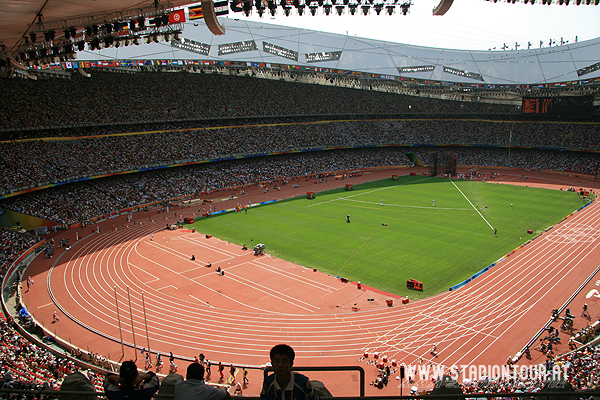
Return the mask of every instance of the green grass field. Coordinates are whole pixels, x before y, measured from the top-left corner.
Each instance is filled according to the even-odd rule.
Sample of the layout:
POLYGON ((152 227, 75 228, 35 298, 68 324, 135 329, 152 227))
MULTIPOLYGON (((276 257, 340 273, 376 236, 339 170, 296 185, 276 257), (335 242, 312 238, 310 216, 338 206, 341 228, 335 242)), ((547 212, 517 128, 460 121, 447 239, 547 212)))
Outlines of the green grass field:
POLYGON ((439 178, 405 176, 396 181, 386 180, 356 185, 352 191, 340 189, 318 194, 316 199, 296 198, 253 208, 246 213, 228 213, 199 220, 194 225, 198 231, 241 245, 245 243, 251 248, 258 243, 265 243, 268 254, 308 267, 363 283, 386 292, 422 298, 444 291, 495 261, 538 233, 554 224, 584 204, 576 193, 570 192, 470 181, 455 181, 439 178), (412 278, 424 282, 424 292, 418 292, 406 289, 406 280, 412 278), (481 212, 480 216, 465 197, 481 212), (497 229, 497 238, 489 224, 497 229), (527 229, 533 229, 534 235, 527 234, 527 229), (350 215, 350 223, 346 222, 346 215, 350 215))

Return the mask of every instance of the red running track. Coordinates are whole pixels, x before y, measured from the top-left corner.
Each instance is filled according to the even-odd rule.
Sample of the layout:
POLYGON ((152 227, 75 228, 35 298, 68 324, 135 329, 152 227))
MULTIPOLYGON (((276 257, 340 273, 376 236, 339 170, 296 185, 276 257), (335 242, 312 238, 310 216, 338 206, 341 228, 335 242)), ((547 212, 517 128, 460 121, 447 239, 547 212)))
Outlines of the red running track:
MULTIPOLYGON (((166 231, 162 213, 136 215, 137 224, 121 228, 122 218, 102 223, 100 235, 87 228, 87 236, 66 253, 57 252, 58 260, 37 260, 25 274, 37 275, 36 284, 24 297, 25 303, 36 318, 78 347, 121 359, 120 335, 115 300, 116 289, 123 340, 132 344, 134 336, 138 348, 147 347, 144 317, 145 310, 151 349, 187 357, 203 352, 209 359, 237 364, 262 365, 268 361, 268 351, 275 343, 290 343, 297 352, 297 365, 360 365, 367 369, 369 381, 375 376, 375 369, 362 360, 363 353, 378 353, 407 364, 460 365, 501 365, 524 346, 548 319, 552 309, 560 307, 600 264, 600 205, 593 204, 565 221, 463 288, 405 305, 385 306, 388 295, 370 290, 357 290, 355 285, 342 283, 333 277, 268 256, 257 257, 235 245, 184 230, 166 231), (50 325, 52 312, 57 309, 66 314, 57 324, 50 325), (129 290, 134 329, 132 333, 127 294, 129 290), (216 275, 214 266, 222 266, 226 276, 216 275), (45 277, 48 291, 42 291, 39 286, 45 277), (435 343, 439 354, 435 358, 430 352, 435 343), (351 312, 355 302, 361 311, 351 312), (151 223, 149 217, 160 219, 151 223)), ((334 395, 358 395, 357 374, 313 374, 310 378, 324 380, 334 395)), ((571 306, 572 313, 578 315, 583 303, 587 302, 593 315, 600 313, 596 297, 585 298, 596 284, 594 279, 571 306)), ((568 177, 532 175, 527 184, 574 185, 568 177)), ((367 394, 399 394, 398 384, 394 382, 382 391, 369 387, 367 394)), ((247 393, 258 394, 260 374, 253 371, 247 393)), ((521 176, 520 172, 503 176, 503 180, 509 182, 521 176)), ((124 359, 136 357, 130 348, 126 348, 124 359)), ((543 361, 542 355, 533 351, 534 363, 543 361)), ((576 327, 586 323, 577 318, 576 327)), ((596 181, 586 181, 587 188, 596 181)), ((185 207, 181 213, 192 213, 185 207)))

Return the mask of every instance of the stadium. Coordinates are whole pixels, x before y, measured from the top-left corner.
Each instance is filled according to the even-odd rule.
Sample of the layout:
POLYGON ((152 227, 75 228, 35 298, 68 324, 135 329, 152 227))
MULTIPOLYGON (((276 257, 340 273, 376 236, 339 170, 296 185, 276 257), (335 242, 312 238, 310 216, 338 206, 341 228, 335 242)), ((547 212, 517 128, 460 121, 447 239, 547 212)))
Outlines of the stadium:
MULTIPOLYGON (((294 369, 325 386, 320 395, 355 397, 449 394, 534 393, 555 389, 587 391, 579 396, 594 396, 599 381, 600 283, 598 276, 598 115, 598 38, 528 50, 501 51, 452 50, 401 44, 249 21, 242 16, 262 12, 338 12, 403 13, 408 3, 262 2, 124 5, 107 4, 65 11, 50 1, 47 9, 0 28, 3 42, 0 120, 3 172, 0 177, 0 221, 3 246, 3 329, 2 374, 4 392, 61 390, 64 378, 81 369, 101 396, 105 374, 129 359, 164 382, 157 398, 173 398, 168 383, 195 361, 204 364, 207 384, 257 398, 273 345, 285 342, 296 350, 294 369), (224 8, 242 18, 223 18, 224 8)), ((441 2, 434 12, 447 11, 452 2, 441 2)))

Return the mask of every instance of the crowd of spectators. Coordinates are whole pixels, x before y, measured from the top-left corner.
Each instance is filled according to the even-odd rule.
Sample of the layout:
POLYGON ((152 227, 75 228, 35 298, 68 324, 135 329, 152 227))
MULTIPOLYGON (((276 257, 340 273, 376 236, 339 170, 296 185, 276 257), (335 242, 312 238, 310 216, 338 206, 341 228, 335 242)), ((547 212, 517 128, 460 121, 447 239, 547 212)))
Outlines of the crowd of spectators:
POLYGON ((0 282, 5 274, 7 269, 22 253, 36 244, 41 239, 37 237, 20 233, 13 231, 2 229, 0 232, 0 282))
POLYGON ((568 373, 568 380, 575 389, 583 389, 596 388, 600 387, 600 347, 596 346, 586 346, 572 352, 555 358, 554 361, 561 369, 564 364, 568 373))
MULTIPOLYGON (((600 170, 600 157, 594 153, 534 149, 481 147, 446 147, 437 151, 438 164, 443 166, 446 154, 454 152, 458 165, 510 167, 524 169, 576 173, 597 176, 600 170)), ((432 163, 432 149, 424 148, 417 148, 423 162, 428 165, 432 163)))
MULTIPOLYGON (((76 74, 68 80, 48 80, 43 82, 5 79, 0 86, 0 95, 12 101, 0 103, 0 131, 4 140, 0 144, 0 150, 4 156, 0 162, 0 194, 109 173, 135 170, 156 166, 220 159, 233 155, 243 156, 332 147, 443 145, 508 146, 595 151, 600 150, 596 124, 451 119, 455 116, 476 115, 505 115, 516 112, 513 106, 437 99, 339 87, 297 83, 235 75, 145 71, 132 74, 119 74, 97 69, 89 79, 76 74), (343 120, 312 124, 302 122, 301 116, 374 115, 381 113, 407 115, 412 119, 384 120, 343 120), (35 138, 30 140, 14 141, 21 137, 35 138), (253 117, 259 117, 258 121, 247 122, 253 117), (48 130, 27 130, 43 127, 48 130), (430 119, 437 115, 445 119, 430 119), (239 126, 227 127, 227 122, 239 126)), ((590 170, 586 162, 581 172, 590 170)))
POLYGON ((58 389, 61 381, 67 375, 77 370, 75 363, 67 358, 55 355, 46 349, 31 342, 18 333, 14 325, 14 321, 9 319, 8 321, 0 320, 0 331, 2 338, 0 345, 0 381, 2 381, 2 388, 9 389, 58 389))
MULTIPOLYGON (((441 145, 528 147, 551 149, 572 149, 590 151, 600 150, 596 124, 556 123, 497 122, 480 120, 416 120, 376 121, 340 121, 315 124, 294 123, 271 125, 256 125, 202 129, 175 130, 125 135, 114 135, 66 140, 33 140, 0 142, 0 151, 4 156, 0 163, 4 173, 0 175, 0 190, 5 192, 121 171, 133 171, 151 166, 176 164, 238 156, 256 155, 300 150, 339 147, 441 145)), ((570 167, 574 171, 589 173, 585 165, 583 170, 570 167)), ((491 160, 472 163, 486 166, 491 160)), ((579 157, 569 152, 574 161, 579 157)), ((589 159, 593 159, 595 153, 590 153, 589 159)))
POLYGON ((410 162, 405 152, 415 153, 427 166, 432 163, 434 151, 438 160, 438 171, 442 172, 447 153, 453 153, 459 165, 510 167, 528 169, 559 171, 597 175, 600 167, 600 160, 595 153, 513 148, 481 147, 451 147, 435 148, 423 146, 419 147, 387 147, 318 151, 272 156, 252 157, 239 160, 205 163, 176 168, 161 169, 147 172, 127 174, 108 178, 91 180, 49 188, 11 197, 0 201, 0 207, 64 224, 84 223, 98 217, 127 208, 163 202, 173 198, 195 197, 206 191, 278 179, 337 171, 384 166, 408 166, 410 162))
POLYGON ((174 72, 140 72, 133 74, 118 74, 95 69, 92 73, 92 78, 85 78, 77 74, 66 80, 49 80, 42 82, 4 79, 0 87, 0 97, 11 100, 0 105, 0 130, 61 126, 126 122, 168 121, 186 119, 204 119, 230 117, 287 115, 378 113, 434 113, 438 114, 473 113, 515 113, 515 106, 443 100, 366 90, 298 83, 233 75, 174 72))
POLYGON ((46 189, 8 198, 2 201, 1 206, 13 210, 64 224, 82 222, 126 208, 152 203, 159 203, 170 199, 191 196, 198 196, 201 192, 234 186, 299 176, 312 175, 327 171, 335 171, 382 166, 408 165, 408 160, 401 149, 376 149, 341 150, 333 152, 316 152, 255 158, 202 164, 178 168, 174 168, 88 181, 46 189))
POLYGON ((509 374, 494 376, 484 375, 476 379, 463 379, 460 383, 463 393, 467 394, 478 393, 513 393, 518 392, 525 393, 542 391, 548 384, 549 380, 554 381, 546 391, 561 391, 570 387, 575 390, 596 389, 600 387, 600 347, 589 345, 557 357, 549 356, 543 364, 534 365, 529 368, 522 370, 516 364, 509 374))

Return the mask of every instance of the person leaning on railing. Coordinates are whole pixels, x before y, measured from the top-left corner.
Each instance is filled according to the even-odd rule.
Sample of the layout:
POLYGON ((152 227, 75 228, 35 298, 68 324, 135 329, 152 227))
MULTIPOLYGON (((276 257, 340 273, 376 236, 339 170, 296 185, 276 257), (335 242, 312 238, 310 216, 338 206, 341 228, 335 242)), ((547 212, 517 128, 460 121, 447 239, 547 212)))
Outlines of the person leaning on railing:
POLYGON ((158 377, 154 372, 150 371, 146 373, 138 373, 137 367, 134 361, 129 360, 122 363, 119 374, 108 373, 105 378, 103 385, 108 400, 134 399, 141 400, 149 400, 159 389, 160 385, 158 377))

